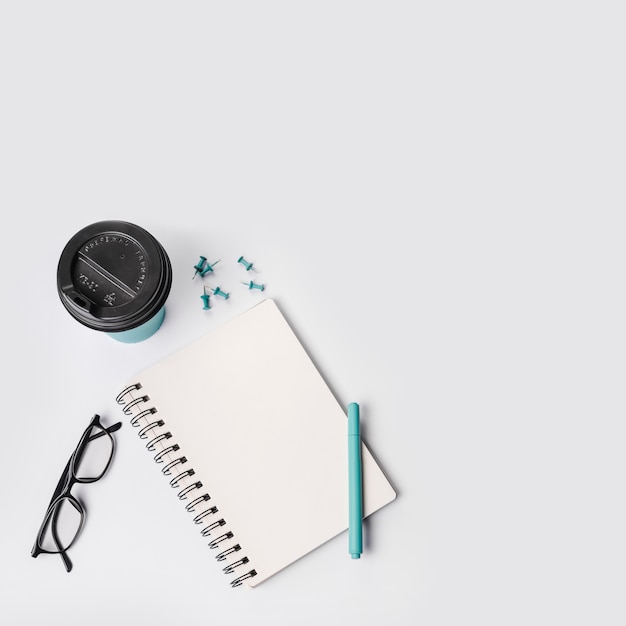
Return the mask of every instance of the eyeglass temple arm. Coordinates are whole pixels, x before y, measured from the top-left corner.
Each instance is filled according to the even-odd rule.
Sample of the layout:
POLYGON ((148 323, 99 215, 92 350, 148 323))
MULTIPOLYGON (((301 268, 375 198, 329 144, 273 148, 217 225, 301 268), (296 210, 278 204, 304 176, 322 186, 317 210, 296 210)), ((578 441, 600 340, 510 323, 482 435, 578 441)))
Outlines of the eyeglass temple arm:
POLYGON ((63 490, 66 482, 71 462, 71 456, 62 473, 58 483, 53 493, 52 497, 50 501, 49 506, 53 503, 63 490))
MULTIPOLYGON (((106 432, 111 433, 115 432, 121 428, 122 424, 122 422, 118 422, 104 429, 106 432)), ((101 436, 99 433, 97 436, 101 436)))
POLYGON ((67 554, 65 549, 63 549, 57 530, 57 519, 60 513, 60 509, 57 507, 53 513, 53 517, 50 521, 50 527, 53 539, 59 551, 58 553, 61 557, 63 561, 65 568, 68 573, 72 570, 73 566, 72 562, 67 554))

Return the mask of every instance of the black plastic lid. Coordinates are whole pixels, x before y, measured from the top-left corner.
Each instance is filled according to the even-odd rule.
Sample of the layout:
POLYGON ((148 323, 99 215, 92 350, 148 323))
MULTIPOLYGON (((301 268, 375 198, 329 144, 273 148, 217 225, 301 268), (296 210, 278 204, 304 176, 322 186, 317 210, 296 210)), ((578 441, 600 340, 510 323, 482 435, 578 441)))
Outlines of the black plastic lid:
POLYGON ((172 279, 171 263, 164 249, 152 235, 137 225, 122 221, 103 221, 87 226, 72 237, 62 252, 57 269, 57 286, 61 302, 75 319, 89 328, 109 332, 118 332, 132 329, 150 320, 164 305, 170 291, 172 279))

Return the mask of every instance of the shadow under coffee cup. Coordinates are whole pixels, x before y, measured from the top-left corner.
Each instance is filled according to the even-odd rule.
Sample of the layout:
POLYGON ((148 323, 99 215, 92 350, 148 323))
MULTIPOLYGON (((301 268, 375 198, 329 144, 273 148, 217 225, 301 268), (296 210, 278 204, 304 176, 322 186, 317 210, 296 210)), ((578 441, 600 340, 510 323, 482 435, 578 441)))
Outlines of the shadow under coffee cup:
POLYGON ((162 245, 146 230, 129 222, 111 220, 94 223, 82 229, 69 240, 62 252, 57 269, 57 288, 62 303, 72 317, 85 326, 106 333, 117 340, 127 343, 139 342, 153 335, 161 325, 165 314, 165 304, 171 288, 172 272, 170 260, 162 245))

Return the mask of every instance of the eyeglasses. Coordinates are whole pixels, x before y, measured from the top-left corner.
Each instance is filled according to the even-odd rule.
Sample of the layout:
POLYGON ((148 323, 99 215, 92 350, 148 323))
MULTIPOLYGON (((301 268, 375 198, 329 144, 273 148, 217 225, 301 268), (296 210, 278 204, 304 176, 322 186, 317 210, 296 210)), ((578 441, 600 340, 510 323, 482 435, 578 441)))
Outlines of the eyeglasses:
POLYGON ((100 480, 108 470, 114 456, 115 442, 111 434, 123 426, 121 421, 105 429, 100 421, 100 417, 96 413, 83 433, 62 474, 53 495, 31 552, 32 557, 36 557, 40 554, 60 554, 67 571, 71 571, 72 563, 67 554, 67 550, 74 544, 83 527, 85 518, 85 508, 70 492, 75 483, 88 484, 100 480))

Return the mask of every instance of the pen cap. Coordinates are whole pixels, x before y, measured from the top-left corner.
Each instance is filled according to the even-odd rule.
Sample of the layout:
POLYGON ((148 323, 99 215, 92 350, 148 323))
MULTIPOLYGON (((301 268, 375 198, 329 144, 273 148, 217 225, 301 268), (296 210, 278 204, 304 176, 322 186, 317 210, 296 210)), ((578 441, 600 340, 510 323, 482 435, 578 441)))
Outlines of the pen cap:
POLYGON ((350 403, 348 406, 348 436, 360 436, 360 422, 359 405, 356 403, 350 403))
POLYGON ((128 222, 111 220, 94 223, 77 232, 68 242, 61 253, 57 270, 57 290, 63 305, 73 318, 85 326, 98 331, 103 331, 124 342, 135 342, 146 338, 157 330, 163 318, 164 306, 170 291, 172 279, 171 263, 163 247, 150 233, 141 227, 128 222))

